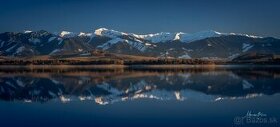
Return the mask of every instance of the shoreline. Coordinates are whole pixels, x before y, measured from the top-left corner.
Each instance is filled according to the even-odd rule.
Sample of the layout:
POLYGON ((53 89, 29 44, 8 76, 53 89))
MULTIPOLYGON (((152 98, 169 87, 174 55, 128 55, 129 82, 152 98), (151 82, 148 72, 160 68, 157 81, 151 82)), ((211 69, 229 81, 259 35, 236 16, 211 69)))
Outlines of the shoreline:
POLYGON ((205 68, 236 68, 234 67, 241 68, 246 68, 259 67, 263 67, 268 68, 266 67, 280 68, 280 65, 270 64, 272 65, 266 64, 268 65, 262 64, 264 65, 260 64, 212 64, 190 65, 174 64, 156 65, 126 65, 108 64, 104 64, 100 65, 0 65, 0 69, 8 69, 27 68, 31 69, 50 68, 57 68, 61 69, 66 68, 64 69, 71 68, 98 68, 102 69, 103 68, 108 69, 129 68, 133 68, 137 69, 137 68, 141 69, 141 68, 145 69, 145 68, 147 69, 152 68, 150 69, 163 68, 205 68))

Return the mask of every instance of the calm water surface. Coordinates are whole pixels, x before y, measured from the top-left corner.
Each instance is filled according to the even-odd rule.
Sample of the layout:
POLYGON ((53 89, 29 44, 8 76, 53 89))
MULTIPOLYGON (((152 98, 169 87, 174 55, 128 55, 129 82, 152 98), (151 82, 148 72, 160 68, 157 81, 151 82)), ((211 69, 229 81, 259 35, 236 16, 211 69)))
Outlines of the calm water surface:
POLYGON ((64 68, 34 68, 32 69, 24 67, 0 67, 0 126, 63 126, 67 127, 76 126, 168 126, 172 127, 177 126, 274 126, 279 127, 280 117, 280 67, 228 67, 194 68, 145 68, 64 68))

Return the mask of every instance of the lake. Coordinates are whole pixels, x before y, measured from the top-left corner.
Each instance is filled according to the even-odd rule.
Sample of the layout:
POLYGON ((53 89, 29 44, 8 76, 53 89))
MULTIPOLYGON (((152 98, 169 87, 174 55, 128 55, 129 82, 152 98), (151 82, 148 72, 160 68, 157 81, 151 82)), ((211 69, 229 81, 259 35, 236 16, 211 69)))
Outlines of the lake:
POLYGON ((0 126, 4 127, 9 126, 41 126, 39 127, 64 126, 68 127, 75 126, 167 126, 173 127, 182 126, 249 126, 279 126, 280 118, 280 67, 276 66, 256 66, 248 65, 246 66, 238 66, 182 67, 178 68, 170 67, 166 68, 158 67, 112 67, 108 68, 100 67, 28 67, 21 66, 13 67, 0 67, 0 126))

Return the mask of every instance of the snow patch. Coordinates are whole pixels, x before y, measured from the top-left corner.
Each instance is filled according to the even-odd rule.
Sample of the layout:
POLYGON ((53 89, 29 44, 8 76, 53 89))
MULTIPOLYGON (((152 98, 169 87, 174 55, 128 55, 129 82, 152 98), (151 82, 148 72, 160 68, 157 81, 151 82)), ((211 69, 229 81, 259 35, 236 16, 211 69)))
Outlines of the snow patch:
POLYGON ((53 96, 51 97, 56 97, 56 94, 50 91, 48 91, 49 95, 53 96))
POLYGON ((85 33, 81 32, 78 34, 71 32, 66 31, 62 31, 59 36, 62 37, 67 37, 65 38, 76 36, 83 36, 94 37, 95 35, 108 37, 113 39, 124 35, 128 36, 153 42, 154 43, 164 42, 178 40, 182 42, 186 42, 187 43, 191 42, 208 38, 213 37, 218 37, 224 35, 235 35, 244 36, 252 38, 263 38, 261 37, 252 35, 233 33, 221 33, 213 30, 203 31, 191 34, 187 34, 182 32, 174 33, 164 32, 152 34, 140 34, 128 33, 120 32, 118 31, 105 28, 99 28, 94 31, 94 33, 85 33))
POLYGON ((30 40, 28 41, 36 45, 37 44, 41 42, 40 39, 36 38, 31 38, 27 39, 30 40))
POLYGON ((175 33, 161 32, 162 33, 150 34, 144 35, 130 34, 133 36, 140 39, 148 40, 154 43, 165 42, 172 40, 175 40, 175 35, 176 35, 175 33))
POLYGON ((18 45, 15 45, 5 50, 7 52, 11 52, 11 50, 12 50, 18 45))
POLYGON ((86 33, 80 32, 78 36, 91 37, 94 35, 91 33, 86 33))
POLYGON ((71 99, 64 96, 60 96, 60 98, 61 102, 66 103, 70 101, 71 101, 71 99))
POLYGON ((233 54, 228 57, 231 61, 233 59, 240 55, 241 54, 237 53, 235 54, 233 54))
POLYGON ((113 30, 111 30, 104 28, 100 28, 96 30, 95 30, 94 34, 96 35, 110 37, 110 38, 114 38, 124 35, 128 35, 125 33, 113 30))
POLYGON ((65 38, 69 38, 73 37, 77 35, 76 33, 66 31, 62 31, 59 36, 65 38))
POLYGON ((51 79, 52 82, 57 85, 61 83, 60 82, 54 79, 51 79))
POLYGON ((182 34, 186 34, 185 33, 180 32, 175 34, 175 38, 172 40, 180 40, 182 38, 180 37, 182 34))
POLYGON ((242 48, 242 52, 246 52, 254 46, 254 45, 246 43, 243 43, 242 48))
POLYGON ((144 52, 146 49, 146 45, 141 42, 136 42, 138 41, 134 42, 136 41, 130 41, 126 40, 124 41, 128 43, 128 44, 142 52, 144 52))
POLYGON ((246 80, 244 80, 243 79, 242 84, 244 90, 247 89, 253 88, 254 86, 246 80))
POLYGON ((105 90, 115 95, 118 95, 122 93, 122 91, 117 90, 119 89, 114 88, 109 84, 105 82, 104 82, 101 84, 97 85, 97 87, 105 90))
POLYGON ((26 34, 27 33, 31 33, 33 31, 27 30, 25 30, 24 33, 26 34))
POLYGON ((58 41, 58 45, 61 45, 63 41, 63 39, 62 38, 58 38, 59 42, 58 41))
POLYGON ((191 42, 204 39, 211 37, 218 37, 224 34, 211 30, 208 31, 203 31, 192 34, 181 34, 180 36, 180 40, 183 42, 191 42))
POLYGON ((5 41, 0 40, 1 43, 0 48, 2 48, 4 46, 5 42, 5 41))
POLYGON ((238 33, 229 33, 226 35, 234 35, 243 36, 251 38, 262 38, 264 37, 252 35, 238 33))
POLYGON ((18 48, 17 47, 16 54, 18 54, 24 51, 26 49, 24 48, 26 47, 22 46, 18 48))
POLYGON ((54 50, 50 53, 49 54, 49 55, 53 55, 61 51, 60 49, 56 49, 54 50))
POLYGON ((178 58, 187 59, 191 59, 191 58, 187 53, 183 55, 178 57, 178 58))
POLYGON ((48 42, 50 42, 54 40, 55 39, 57 38, 55 37, 50 37, 48 40, 48 42))
POLYGON ((20 80, 16 80, 16 84, 17 82, 18 86, 23 87, 26 85, 21 81, 20 80))
POLYGON ((100 48, 104 50, 108 49, 113 45, 119 42, 122 42, 126 40, 120 38, 116 38, 114 39, 113 39, 101 45, 97 46, 97 48, 100 48))

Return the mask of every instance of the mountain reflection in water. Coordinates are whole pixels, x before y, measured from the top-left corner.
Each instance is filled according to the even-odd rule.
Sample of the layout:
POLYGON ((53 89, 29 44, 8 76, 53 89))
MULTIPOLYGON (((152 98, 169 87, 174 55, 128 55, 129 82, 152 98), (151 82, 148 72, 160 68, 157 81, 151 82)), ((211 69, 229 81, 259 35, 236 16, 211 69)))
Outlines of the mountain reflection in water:
POLYGON ((158 68, 114 68, 69 68, 65 69, 53 68, 39 68, 33 69, 22 67, 16 68, 0 68, 0 99, 7 101, 41 102, 43 103, 52 100, 59 100, 63 102, 80 101, 93 101, 102 105, 131 100, 136 100, 140 98, 148 99, 169 100, 177 100, 182 101, 192 99, 203 101, 218 101, 224 99, 244 99, 258 97, 264 95, 272 95, 280 92, 280 68, 253 68, 231 67, 209 68, 166 68, 162 69, 158 68))

